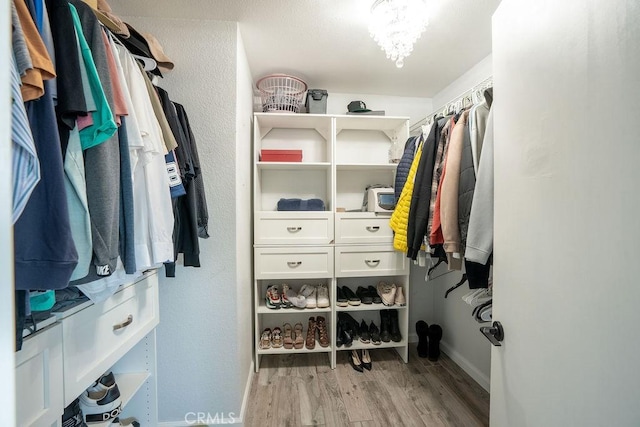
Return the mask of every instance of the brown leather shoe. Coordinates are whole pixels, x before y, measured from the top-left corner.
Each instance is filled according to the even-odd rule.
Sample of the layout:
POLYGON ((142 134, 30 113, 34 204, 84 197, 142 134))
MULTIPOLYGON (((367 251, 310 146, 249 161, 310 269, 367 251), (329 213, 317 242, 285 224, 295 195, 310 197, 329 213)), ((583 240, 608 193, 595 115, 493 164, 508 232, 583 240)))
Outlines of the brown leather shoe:
POLYGON ((309 319, 309 323, 306 338, 306 348, 309 349, 314 349, 316 341, 315 340, 316 332, 316 328, 317 326, 316 321, 314 317, 310 317, 309 319))
POLYGON ((324 317, 320 316, 317 316, 316 319, 319 338, 319 343, 321 347, 328 347, 329 345, 329 341, 326 322, 324 317))

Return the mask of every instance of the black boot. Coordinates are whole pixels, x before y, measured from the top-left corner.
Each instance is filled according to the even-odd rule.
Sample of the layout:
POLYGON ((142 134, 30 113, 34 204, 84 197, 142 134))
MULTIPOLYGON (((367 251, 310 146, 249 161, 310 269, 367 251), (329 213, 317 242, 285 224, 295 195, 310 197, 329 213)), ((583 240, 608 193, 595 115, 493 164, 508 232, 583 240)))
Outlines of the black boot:
POLYGON ((353 332, 350 323, 346 317, 348 315, 345 313, 338 313, 338 322, 341 326, 341 343, 346 347, 351 347, 353 340, 353 332))
POLYGON ((398 311, 394 309, 389 310, 390 328, 390 337, 393 342, 401 342, 402 338, 399 327, 398 311))
POLYGON ((428 358, 428 333, 429 327, 427 323, 421 320, 416 323, 416 332, 418 336, 419 340, 417 347, 418 356, 422 358, 428 358))
POLYGON ((342 323, 339 319, 337 322, 336 331, 336 347, 338 347, 342 346, 343 342, 343 327, 342 323))
POLYGON ((359 338, 360 342, 367 344, 371 343, 370 342, 370 338, 369 329, 367 324, 363 319, 359 327, 359 338))
POLYGON ((380 337, 383 342, 391 342, 390 327, 390 319, 388 310, 381 310, 380 313, 381 324, 380 331, 380 337))
POLYGON ((428 351, 428 357, 430 361, 437 361, 440 355, 440 341, 442 337, 443 333, 442 329, 439 325, 433 324, 429 326, 428 333, 429 346, 428 351))

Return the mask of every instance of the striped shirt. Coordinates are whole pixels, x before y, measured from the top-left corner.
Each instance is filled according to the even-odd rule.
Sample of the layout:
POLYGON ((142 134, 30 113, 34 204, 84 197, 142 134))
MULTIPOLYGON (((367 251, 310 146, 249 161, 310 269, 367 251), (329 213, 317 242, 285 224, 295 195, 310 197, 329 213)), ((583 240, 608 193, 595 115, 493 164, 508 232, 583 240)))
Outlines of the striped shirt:
POLYGON ((13 205, 12 224, 16 223, 23 211, 33 191, 40 179, 40 166, 29 122, 26 113, 20 88, 21 80, 15 64, 13 53, 10 57, 11 63, 11 86, 13 102, 12 107, 12 171, 13 205))

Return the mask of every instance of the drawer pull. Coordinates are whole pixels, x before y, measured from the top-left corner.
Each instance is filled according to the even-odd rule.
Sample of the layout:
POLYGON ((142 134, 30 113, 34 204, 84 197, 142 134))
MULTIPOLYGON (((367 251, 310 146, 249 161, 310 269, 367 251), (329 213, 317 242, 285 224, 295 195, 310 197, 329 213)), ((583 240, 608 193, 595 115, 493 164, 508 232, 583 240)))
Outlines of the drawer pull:
POLYGON ((294 268, 298 267, 303 263, 300 261, 296 261, 298 262, 287 262, 287 263, 290 268, 294 268))
POLYGON ((375 267, 379 265, 380 261, 379 259, 375 260, 365 260, 365 262, 368 266, 373 267, 375 267))
POLYGON ((133 316, 131 315, 129 315, 125 321, 117 324, 113 326, 113 331, 116 331, 124 328, 130 325, 133 321, 133 316))
POLYGON ((294 233, 298 232, 302 230, 302 227, 287 227, 287 229, 290 233, 294 233))
POLYGON ((367 225, 366 230, 370 232, 375 232, 379 231, 380 227, 378 226, 368 226, 367 225))

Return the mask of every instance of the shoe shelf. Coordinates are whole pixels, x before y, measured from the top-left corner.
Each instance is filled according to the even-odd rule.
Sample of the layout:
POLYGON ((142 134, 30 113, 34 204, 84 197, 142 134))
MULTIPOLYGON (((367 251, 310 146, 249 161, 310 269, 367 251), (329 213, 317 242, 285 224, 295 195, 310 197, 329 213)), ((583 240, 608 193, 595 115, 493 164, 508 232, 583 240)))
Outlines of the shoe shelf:
MULTIPOLYGON (((132 373, 114 374, 116 383, 120 392, 121 406, 124 409, 132 398, 150 377, 149 373, 144 372, 142 373, 132 373)), ((90 423, 91 427, 107 427, 112 426, 113 419, 104 422, 90 423)))
POLYGON ((294 307, 290 308, 285 308, 273 309, 266 307, 265 303, 266 302, 262 301, 256 310, 257 314, 280 314, 284 315, 299 314, 325 313, 329 313, 332 311, 331 307, 321 308, 298 308, 294 307))
POLYGON ((336 306, 336 312, 347 312, 370 311, 378 311, 382 310, 395 309, 404 310, 408 308, 408 305, 400 306, 396 305, 392 306, 386 306, 382 304, 362 304, 355 306, 342 307, 336 306))
POLYGON ((357 342, 354 341, 351 346, 347 347, 343 345, 339 347, 336 347, 336 351, 359 350, 365 349, 370 350, 385 348, 393 348, 404 347, 408 345, 407 341, 403 339, 399 342, 392 342, 394 341, 386 342, 382 342, 379 344, 363 343, 359 341, 357 342))
POLYGON ((309 349, 305 347, 298 349, 293 348, 291 349, 285 349, 284 347, 264 349, 259 349, 258 347, 257 353, 262 355, 263 354, 290 354, 313 353, 332 353, 332 346, 325 347, 321 347, 318 340, 316 338, 316 344, 313 349, 309 349))

